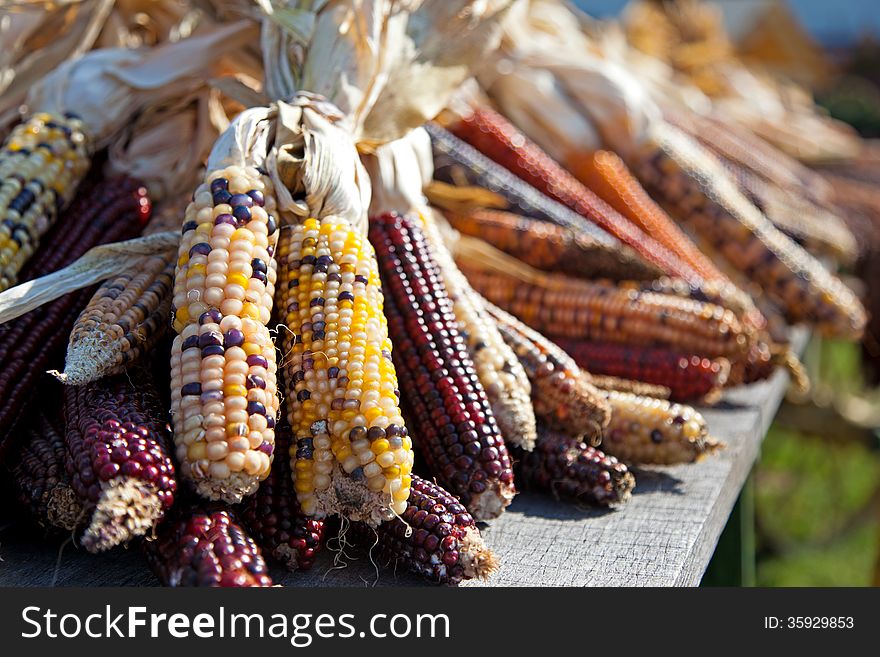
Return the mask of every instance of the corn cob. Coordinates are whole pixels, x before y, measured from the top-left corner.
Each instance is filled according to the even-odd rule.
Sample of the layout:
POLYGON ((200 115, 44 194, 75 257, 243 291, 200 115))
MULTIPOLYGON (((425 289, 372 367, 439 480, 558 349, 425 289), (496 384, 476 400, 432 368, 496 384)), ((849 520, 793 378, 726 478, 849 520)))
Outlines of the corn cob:
POLYGON ((40 113, 33 116, 13 129, 0 150, 0 291, 7 289, 19 281, 19 273, 23 265, 35 252, 43 236, 73 196, 76 188, 89 168, 88 145, 81 121, 73 115, 59 117, 40 113))
POLYGON ((711 261, 692 243, 690 239, 651 198, 629 170, 619 156, 610 151, 598 151, 593 154, 579 159, 577 168, 572 172, 580 181, 618 212, 689 265, 705 281, 728 281, 711 261))
POLYGON ((498 567, 498 560, 485 544, 472 516, 457 498, 439 486, 413 475, 411 502, 402 516, 382 524, 374 530, 362 525, 356 527, 356 533, 363 543, 370 548, 378 563, 391 569, 401 566, 438 584, 456 585, 463 580, 478 578, 487 579, 498 567))
POLYGON ((155 538, 145 541, 145 551, 150 568, 164 586, 211 587, 268 587, 272 585, 267 566, 255 542, 240 526, 231 511, 194 509, 185 504, 173 517, 160 524, 155 538))
POLYGON ((70 335, 65 362, 64 383, 80 385, 102 377, 121 373, 145 354, 149 353, 165 332, 169 322, 173 281, 176 257, 154 256, 146 259, 137 270, 128 271, 102 283, 76 321, 70 335))
POLYGON ((515 493, 510 458, 485 394, 456 323, 452 304, 441 281, 441 274, 423 234, 416 223, 404 217, 387 214, 371 220, 370 238, 376 248, 386 293, 386 311, 391 335, 396 345, 394 356, 403 389, 408 391, 407 401, 417 430, 417 440, 430 472, 453 493, 458 495, 478 521, 497 517, 512 500, 515 493))
POLYGON ((523 261, 540 270, 564 273, 581 278, 607 278, 613 280, 653 280, 659 276, 658 269, 643 265, 641 260, 633 258, 624 261, 617 253, 594 241, 587 235, 576 233, 564 227, 502 211, 475 210, 468 214, 447 212, 446 216, 452 226, 463 234, 483 239, 502 251, 523 261))
POLYGON ((608 375, 598 375, 584 371, 583 374, 592 385, 601 390, 627 392, 643 396, 647 396, 662 399, 671 399, 671 390, 666 386, 656 384, 646 383, 641 381, 616 377, 608 375))
POLYGON ((659 134, 660 147, 650 155, 641 159, 636 168, 644 184, 688 226, 736 268, 758 283, 766 294, 783 309, 789 322, 808 322, 826 336, 856 339, 862 332, 866 323, 865 311, 852 291, 811 256, 782 233, 739 193, 716 160, 702 148, 671 127, 659 134))
POLYGON ((373 525, 403 513, 409 493, 413 460, 412 443, 399 408, 399 391, 391 350, 378 265, 372 245, 345 220, 325 216, 322 220, 309 219, 283 235, 279 254, 282 282, 278 309, 288 330, 284 338, 287 417, 297 441, 290 451, 296 494, 305 514, 320 517, 335 513, 373 525))
POLYGON ((282 456, 274 460, 269 477, 262 482, 256 493, 245 500, 240 513, 242 521, 263 551, 285 565, 288 570, 306 570, 312 566, 315 556, 323 547, 325 527, 325 521, 306 516, 300 508, 294 488, 290 460, 282 457, 290 451, 292 440, 290 428, 282 422, 276 430, 276 447, 282 456))
POLYGON ((582 184, 535 144, 529 140, 501 115, 487 108, 479 107, 451 125, 450 131, 542 192, 593 222, 629 246, 645 259, 659 267, 665 274, 677 276, 696 283, 702 279, 693 268, 614 210, 582 184))
POLYGON ((10 462, 11 475, 20 505, 29 512, 30 518, 48 531, 59 530, 70 532, 76 528, 83 512, 82 505, 72 487, 67 471, 68 456, 61 419, 52 412, 41 411, 30 423, 10 462))
POLYGON ((494 259, 473 257, 459 248, 458 264, 474 288, 494 304, 518 317, 534 329, 552 338, 573 338, 593 341, 622 343, 637 346, 658 346, 702 354, 708 357, 724 356, 732 360, 743 357, 754 337, 744 329, 732 311, 714 305, 647 291, 622 288, 606 282, 593 282, 537 272, 506 256, 494 259))
POLYGON ((255 169, 232 166, 209 173, 186 210, 173 289, 173 328, 177 333, 172 346, 171 400, 176 453, 182 476, 194 482, 197 492, 207 499, 237 502, 254 491, 269 472, 274 449, 274 427, 279 405, 276 383, 275 349, 267 326, 271 317, 276 271, 274 249, 278 239, 278 227, 274 216, 275 202, 271 181, 255 169))
POLYGON ((666 386, 670 389, 671 399, 678 401, 700 400, 713 401, 717 400, 729 374, 730 364, 725 358, 710 359, 695 355, 684 354, 662 349, 641 347, 635 348, 628 345, 582 341, 565 340, 558 343, 582 367, 594 375, 609 375, 666 386))
POLYGON ((576 436, 586 436, 597 443, 609 421, 610 409, 601 392, 595 389, 584 376, 572 359, 554 344, 513 317, 490 303, 484 301, 486 309, 496 321, 502 336, 518 356, 532 384, 532 398, 535 414, 548 426, 576 436))
POLYGON ((536 439, 536 421, 530 398, 531 386, 524 370, 513 350, 505 343, 494 321, 487 314, 481 298, 472 289, 464 276, 458 269, 451 255, 443 242, 438 229, 431 218, 424 217, 423 227, 442 275, 443 282, 451 299, 459 329, 466 342, 480 382, 485 390, 493 413, 506 443, 515 445, 530 451, 536 439))
MULTIPOLYGON (((91 288, 70 293, 5 324, 0 332, 0 362, 4 363, 0 376, 0 397, 8 402, 0 411, 0 455, 7 449, 8 437, 17 419, 25 415, 36 399, 34 390, 46 372, 61 355, 69 331, 78 313, 92 294, 91 288)), ((72 205, 62 215, 40 249, 22 271, 22 278, 26 280, 50 273, 72 262, 96 245, 128 238, 136 233, 144 216, 149 216, 150 208, 145 189, 129 178, 114 178, 103 181, 94 181, 83 186, 72 205)))
MULTIPOLYGON (((589 220, 541 192, 499 164, 437 124, 428 122, 424 127, 431 137, 434 160, 434 178, 455 186, 469 185, 498 194, 511 206, 511 212, 564 227, 613 251, 619 250, 630 257, 640 258, 616 238, 589 220)), ((658 275, 663 271, 648 263, 642 263, 644 267, 655 268, 658 275)))
POLYGON ((553 431, 542 426, 536 449, 531 453, 518 454, 519 458, 516 470, 517 480, 522 481, 525 487, 551 493, 558 497, 571 499, 580 502, 604 506, 628 502, 635 484, 635 479, 627 467, 613 456, 609 456, 583 442, 580 438, 553 431))
POLYGON ((611 421, 602 443, 603 450, 627 463, 665 465, 694 462, 720 449, 723 444, 708 436, 708 428, 702 415, 691 407, 653 398, 615 391, 606 391, 605 395, 611 407, 611 421))
POLYGON ((841 219, 833 213, 818 206, 804 197, 780 188, 737 165, 728 161, 720 160, 725 169, 735 182, 743 196, 754 205, 781 231, 809 252, 818 257, 833 257, 845 262, 852 262, 856 259, 858 248, 855 238, 841 219))
POLYGON ((164 414, 148 369, 135 369, 126 374, 107 378, 82 386, 66 386, 64 393, 65 437, 69 453, 68 470, 73 486, 88 515, 88 525, 82 540, 83 545, 91 552, 103 551, 148 532, 173 504, 176 487, 164 414))

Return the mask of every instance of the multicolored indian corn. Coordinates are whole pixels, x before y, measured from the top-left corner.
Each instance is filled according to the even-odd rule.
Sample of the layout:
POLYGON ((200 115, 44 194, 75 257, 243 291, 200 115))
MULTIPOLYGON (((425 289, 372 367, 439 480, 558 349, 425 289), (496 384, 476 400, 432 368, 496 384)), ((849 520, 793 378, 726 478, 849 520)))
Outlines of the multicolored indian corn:
POLYGON ((516 467, 517 479, 527 488, 546 492, 579 502, 604 506, 619 504, 628 501, 635 485, 635 479, 627 467, 613 456, 609 456, 582 441, 582 439, 541 427, 538 442, 533 453, 519 453, 516 467))
POLYGON ((473 517, 456 497, 432 482, 413 476, 412 489, 409 505, 403 515, 380 525, 374 530, 365 526, 356 527, 356 534, 364 545, 371 548, 371 557, 384 567, 396 569, 400 567, 422 576, 435 583, 453 585, 468 579, 486 579, 498 568, 498 560, 484 543, 473 517))
POLYGON ((20 269, 35 252, 42 238, 54 222, 60 211, 68 204, 89 167, 90 158, 88 144, 81 120, 73 115, 57 116, 39 113, 14 127, 0 150, 0 292, 18 283, 20 269))
POLYGON ((678 401, 713 401, 717 400, 730 372, 730 363, 724 358, 709 359, 697 355, 685 354, 664 349, 578 340, 559 340, 558 344, 582 367, 594 375, 608 375, 660 385, 669 388, 671 399, 678 401))
POLYGON ((412 441, 400 411, 397 375, 392 359, 388 323, 382 309, 387 307, 380 280, 376 255, 369 241, 342 218, 308 219, 284 232, 279 250, 281 273, 278 312, 286 329, 283 344, 287 415, 296 442, 290 453, 297 496, 304 513, 321 518, 335 513, 373 525, 403 513, 409 495, 413 460, 412 441))
POLYGON ((233 166, 210 172, 186 209, 173 288, 173 327, 177 334, 172 345, 171 392, 174 438, 181 475, 194 483, 198 493, 207 499, 237 502, 256 491, 260 481, 268 475, 274 451, 274 428, 280 402, 277 394, 275 348, 269 332, 276 275, 274 252, 278 237, 273 188, 269 178, 253 168, 233 166))
POLYGON ((590 441, 598 442, 610 418, 610 409, 602 393, 592 385, 569 356, 551 342, 510 315, 484 300, 487 310, 495 320, 504 339, 517 355, 532 383, 532 400, 535 413, 547 426, 575 436, 586 436, 590 441))
POLYGON ((292 438, 290 427, 283 421, 276 429, 276 448, 281 456, 273 461, 269 477, 262 481, 256 493, 245 499, 240 510, 241 519, 254 538, 258 546, 266 553, 285 565, 288 570, 306 570, 312 566, 315 556, 324 546, 325 521, 307 516, 300 507, 294 487, 290 460, 283 457, 291 450, 292 438))
POLYGON ((720 449, 723 444, 708 436, 708 427, 702 415, 691 407, 653 398, 615 391, 606 391, 605 395, 611 407, 611 420, 602 443, 602 449, 627 463, 644 464, 673 464, 694 462, 720 449))
POLYGON ((415 438, 430 472, 440 483, 459 496, 476 519, 483 520, 497 517, 511 501, 515 493, 511 463, 506 447, 456 321, 452 303, 443 285, 440 269, 433 257, 430 246, 416 221, 392 213, 371 219, 370 238, 376 248, 385 291, 389 331, 395 344, 394 357, 402 389, 407 391, 405 402, 410 411, 415 438))
POLYGON ((103 551, 147 533, 164 515, 172 505, 177 486, 170 454, 169 434, 164 411, 148 369, 135 367, 125 374, 106 378, 81 386, 64 386, 65 438, 69 454, 68 475, 85 511, 83 519, 86 529, 81 542, 91 552, 103 551))
POLYGON ((180 505, 174 516, 159 525, 156 537, 143 542, 149 567, 165 587, 268 587, 273 585, 267 566, 255 542, 241 527, 231 511, 224 509, 201 509, 191 503, 180 505))

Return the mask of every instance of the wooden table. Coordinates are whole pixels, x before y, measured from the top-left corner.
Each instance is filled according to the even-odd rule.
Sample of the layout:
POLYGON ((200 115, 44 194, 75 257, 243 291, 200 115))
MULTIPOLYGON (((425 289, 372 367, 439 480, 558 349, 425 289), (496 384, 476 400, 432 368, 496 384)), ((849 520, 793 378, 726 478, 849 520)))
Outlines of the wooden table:
MULTIPOLYGON (((609 511, 582 508, 539 494, 521 493, 504 515, 484 529, 484 538, 501 559, 501 568, 489 582, 467 582, 471 586, 698 586, 741 488, 759 454, 760 446, 787 388, 787 377, 779 371, 769 381, 728 392, 720 405, 703 411, 714 436, 728 443, 721 453, 696 464, 671 467, 654 467, 635 470, 637 485, 632 500, 620 509, 609 511)), ((0 586, 157 585, 136 548, 96 556, 72 545, 47 544, 10 522, 0 529, 0 586)), ((423 581, 406 574, 375 569, 364 552, 348 549, 345 554, 326 552, 311 571, 291 575, 283 571, 275 572, 277 583, 296 586, 355 586, 419 584, 423 581)), ((799 350, 806 344, 807 335, 799 332, 794 341, 799 350)))

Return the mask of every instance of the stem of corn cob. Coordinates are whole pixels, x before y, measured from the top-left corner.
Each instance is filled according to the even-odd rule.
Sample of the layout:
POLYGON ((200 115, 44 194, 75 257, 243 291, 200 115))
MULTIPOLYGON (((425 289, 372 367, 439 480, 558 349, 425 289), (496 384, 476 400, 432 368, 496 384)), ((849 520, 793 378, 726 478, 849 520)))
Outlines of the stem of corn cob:
MULTIPOLYGON (((302 512, 295 491, 290 460, 282 457, 274 460, 269 476, 260 485, 256 493, 244 501, 239 515, 261 549, 283 564, 291 571, 310 569, 315 557, 324 545, 325 521, 307 516, 302 512)), ((293 442, 290 427, 283 423, 276 428, 276 447, 281 455, 289 453, 293 442)))
POLYGON ((472 514, 480 520, 497 517, 515 496, 510 458, 486 396, 457 325, 452 304, 442 282, 442 275, 424 235, 415 221, 388 213, 371 220, 370 237, 376 247, 385 291, 389 329, 396 346, 394 354, 402 387, 408 391, 407 399, 417 431, 417 439, 429 469, 441 482, 461 498, 472 514))
MULTIPOLYGON (((149 216, 150 208, 145 189, 132 179, 123 177, 91 182, 82 186, 75 200, 61 216, 41 248, 22 271, 22 277, 26 280, 50 273, 74 261, 89 249, 100 244, 128 238, 136 233, 145 216, 149 216)), ((8 437, 16 422, 37 399, 33 392, 46 370, 50 369, 62 351, 68 333, 80 310, 91 296, 92 290, 84 289, 66 295, 6 323, 0 333, 0 360, 5 364, 0 376, 0 397, 8 402, 0 411, 0 455, 7 449, 8 437)))
POLYGON ((675 210, 676 214, 735 267, 760 284, 764 292, 783 309, 789 322, 808 322, 824 335, 856 340, 863 331, 866 321, 865 311, 852 291, 811 256, 777 229, 759 210, 740 194, 717 160, 685 135, 667 125, 655 133, 659 148, 639 162, 636 168, 646 185, 675 210))
POLYGON ((452 226, 463 234, 483 239, 502 251, 540 270, 563 273, 580 278, 605 278, 613 280, 655 280, 660 273, 657 269, 643 266, 638 258, 622 258, 620 253, 594 241, 588 235, 580 234, 558 225, 502 211, 476 209, 467 214, 447 211, 446 216, 452 226))
POLYGON ((89 516, 82 543, 91 552, 103 551, 144 534, 160 520, 173 502, 176 485, 173 465, 169 456, 167 429, 162 408, 148 370, 140 369, 81 386, 66 386, 64 392, 65 437, 70 456, 68 467, 73 486, 89 516))
POLYGON ((751 331, 746 331, 732 311, 714 305, 668 295, 617 286, 608 282, 594 282, 539 272, 481 242, 462 237, 456 249, 457 262, 473 287, 490 301, 521 319, 533 328, 552 337, 574 338, 649 346, 660 346, 703 354, 710 357, 723 356, 733 360, 744 357, 755 337, 751 331))
POLYGON ((255 542, 241 527, 231 511, 222 509, 208 510, 194 507, 184 503, 174 515, 159 525, 156 537, 145 541, 145 553, 151 569, 164 586, 221 587, 268 587, 273 585, 265 562, 255 542))
POLYGON ((459 270, 444 243, 437 227, 430 217, 423 217, 423 227, 441 271, 444 284, 452 301, 459 328, 468 345, 468 350, 474 362, 478 377, 487 394, 492 410, 506 443, 518 446, 528 451, 533 448, 536 438, 536 420, 530 399, 531 387, 528 377, 514 352, 504 341, 494 321, 485 311, 482 298, 473 291, 463 274, 459 270))
POLYGON ((287 415, 296 441, 290 452, 297 498, 306 515, 321 517, 335 513, 374 525, 404 512, 410 488, 413 459, 412 442, 400 412, 397 376, 391 358, 391 343, 383 310, 384 300, 375 252, 367 239, 342 218, 327 217, 305 221, 283 234, 280 247, 281 277, 279 311, 288 330, 284 338, 287 415))
POLYGON ((237 502, 256 491, 260 481, 268 475, 274 450, 274 430, 279 404, 276 383, 275 349, 267 326, 271 317, 276 271, 274 252, 279 230, 274 216, 275 200, 271 181, 253 167, 232 166, 209 173, 186 210, 173 288, 173 328, 178 334, 173 342, 171 391, 174 437, 181 474, 194 483, 198 493, 207 499, 237 502))
POLYGON ((362 525, 356 527, 356 534, 375 554, 377 559, 383 566, 395 568, 399 565, 436 583, 454 585, 469 579, 487 579, 498 567, 498 560, 485 544, 472 516, 457 498, 439 486, 414 475, 409 505, 402 516, 380 525, 374 530, 362 525))
POLYGON ((71 532, 77 527, 83 515, 83 507, 71 484, 67 469, 68 456, 62 423, 54 413, 40 412, 26 429, 22 440, 10 461, 11 476, 17 492, 18 501, 29 513, 31 519, 47 530, 53 529, 71 532))
POLYGON ((175 255, 149 257, 136 269, 103 282, 76 321, 70 335, 62 381, 67 384, 81 385, 105 376, 119 374, 145 354, 149 353, 165 332, 171 312, 171 297, 176 259, 175 255))
POLYGON ((537 448, 531 453, 518 454, 517 477, 528 488, 548 492, 560 497, 586 503, 604 506, 620 504, 629 500, 636 481, 626 465, 583 442, 580 438, 557 432, 541 426, 537 448))
POLYGON ((586 436, 597 444, 610 418, 610 409, 601 392, 596 389, 581 372, 572 359, 555 345, 505 312, 484 300, 485 307, 495 320, 503 338, 517 355, 531 381, 532 387, 532 400, 535 413, 548 426, 576 436, 586 436))
POLYGON ((0 292, 17 283, 21 267, 35 252, 43 236, 72 197, 89 166, 88 144, 81 121, 71 114, 61 117, 40 113, 33 116, 13 129, 0 150, 0 292))
POLYGON ((702 280, 701 276, 688 264, 613 209, 582 184, 534 143, 529 140, 501 115, 486 107, 478 107, 449 127, 453 133, 536 188, 604 229, 638 252, 645 259, 661 268, 664 273, 681 277, 693 282, 702 280))
POLYGON ((730 362, 723 358, 709 359, 696 355, 684 354, 667 350, 643 347, 634 348, 628 345, 582 341, 563 340, 558 343, 578 364, 593 375, 609 375, 668 387, 671 399, 678 401, 696 400, 710 402, 717 401, 730 373, 730 362))
POLYGON ((668 465, 694 462, 722 448, 724 444, 708 436, 708 427, 702 415, 691 407, 657 399, 616 391, 606 391, 605 395, 611 407, 611 420, 602 443, 603 450, 627 463, 668 465))

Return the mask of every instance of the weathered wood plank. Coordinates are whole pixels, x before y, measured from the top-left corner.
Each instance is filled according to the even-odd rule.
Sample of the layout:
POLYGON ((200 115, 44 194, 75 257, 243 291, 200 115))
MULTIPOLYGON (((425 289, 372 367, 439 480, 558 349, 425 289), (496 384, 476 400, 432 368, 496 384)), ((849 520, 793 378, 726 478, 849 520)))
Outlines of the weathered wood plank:
MULTIPOLYGON (((522 493, 502 517, 483 530, 487 541, 503 562, 499 571, 488 583, 466 583, 473 586, 697 586, 741 488, 759 452, 761 442, 782 399, 787 383, 785 375, 778 372, 770 381, 729 392, 720 406, 704 411, 713 435, 727 442, 728 447, 719 454, 695 465, 643 469, 636 472, 637 486, 632 500, 621 509, 609 511, 581 508, 540 495, 522 493)), ((156 585, 137 549, 120 549, 106 555, 92 556, 68 543, 59 556, 59 543, 47 544, 13 524, 0 529, 0 586, 81 585, 156 585)), ((333 566, 334 553, 325 554, 311 571, 292 575, 276 571, 276 582, 293 586, 372 586, 418 584, 422 581, 406 574, 376 570, 365 553, 348 549, 338 556, 339 568, 333 566)), ((806 335, 798 332, 796 345, 805 345, 806 335)))

